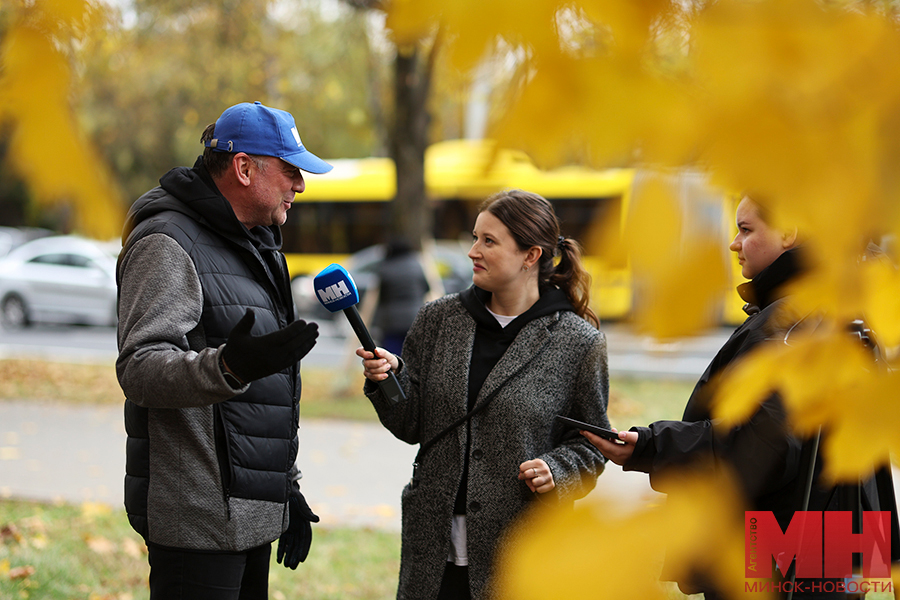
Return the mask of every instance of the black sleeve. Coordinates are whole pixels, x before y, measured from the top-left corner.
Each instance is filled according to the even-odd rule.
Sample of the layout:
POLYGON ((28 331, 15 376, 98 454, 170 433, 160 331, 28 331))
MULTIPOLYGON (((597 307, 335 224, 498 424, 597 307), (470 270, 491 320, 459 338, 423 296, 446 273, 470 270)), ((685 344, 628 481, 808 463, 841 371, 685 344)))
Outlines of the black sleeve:
POLYGON ((780 397, 773 395, 763 403, 749 421, 728 431, 718 431, 711 420, 687 421, 658 421, 645 428, 631 428, 640 435, 633 454, 623 470, 648 472, 653 489, 666 493, 666 475, 676 468, 731 468, 748 497, 756 497, 778 490, 797 475, 800 461, 801 442, 789 431, 780 397))

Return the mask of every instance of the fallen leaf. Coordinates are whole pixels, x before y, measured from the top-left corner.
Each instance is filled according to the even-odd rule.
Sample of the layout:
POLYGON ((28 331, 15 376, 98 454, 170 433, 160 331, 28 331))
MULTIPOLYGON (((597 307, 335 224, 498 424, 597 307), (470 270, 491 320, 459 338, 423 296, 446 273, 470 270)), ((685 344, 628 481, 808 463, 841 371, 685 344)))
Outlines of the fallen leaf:
POLYGON ((14 580, 25 579, 31 576, 35 573, 35 568, 29 565, 27 566, 18 567, 10 569, 8 575, 10 580, 14 580))
POLYGON ((13 523, 8 523, 0 527, 0 543, 17 542, 21 542, 22 536, 16 525, 13 523))
POLYGON ((95 502, 83 502, 80 506, 82 515, 90 519, 111 514, 112 509, 106 504, 95 502))
POLYGON ((110 554, 116 551, 116 544, 105 538, 101 537, 97 537, 87 536, 85 540, 89 548, 94 552, 98 554, 110 554))
POLYGON ((122 551, 133 558, 140 558, 146 553, 146 546, 140 544, 132 538, 126 538, 121 542, 122 551))

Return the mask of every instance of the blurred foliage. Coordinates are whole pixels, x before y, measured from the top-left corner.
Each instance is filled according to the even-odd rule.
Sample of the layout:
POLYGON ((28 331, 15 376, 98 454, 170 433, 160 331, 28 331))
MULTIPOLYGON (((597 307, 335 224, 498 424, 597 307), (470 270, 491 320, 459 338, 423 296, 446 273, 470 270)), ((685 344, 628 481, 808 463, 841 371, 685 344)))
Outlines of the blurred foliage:
POLYGON ((7 224, 45 224, 28 205, 30 200, 55 217, 55 228, 105 239, 119 236, 125 208, 172 167, 192 164, 202 150, 199 141, 202 130, 232 104, 255 100, 293 112, 305 144, 322 157, 356 157, 382 153, 386 145, 382 113, 388 92, 386 51, 370 40, 369 16, 336 2, 324 3, 314 0, 210 0, 186 4, 160 0, 143 0, 108 5, 96 0, 18 0, 0 5, 0 138, 15 172, 28 186, 27 195, 13 179, 1 200, 9 206, 7 224))
MULTIPOLYGON (((708 322, 704 316, 724 279, 721 255, 701 226, 703 215, 669 187, 652 180, 671 169, 691 168, 709 174, 711 183, 735 195, 749 193, 766 206, 776 227, 797 228, 811 266, 808 275, 791 288, 790 308, 806 325, 785 344, 766 344, 724 378, 716 399, 724 427, 746 418, 773 388, 782 393, 799 434, 812 435, 821 425, 827 433, 822 448, 830 476, 843 481, 866 475, 900 448, 900 413, 896 406, 897 375, 889 368, 900 347, 900 278, 894 246, 900 227, 900 82, 893 72, 900 61, 899 4, 890 1, 740 0, 648 0, 535 0, 526 9, 513 0, 485 3, 472 0, 394 0, 387 23, 397 44, 412 44, 440 29, 449 61, 461 71, 471 71, 487 60, 507 59, 518 75, 494 115, 490 132, 503 146, 523 149, 545 167, 577 162, 600 168, 629 164, 650 175, 627 220, 625 241, 641 296, 638 325, 663 339, 696 331, 708 322), (847 331, 849 322, 864 317, 885 345, 884 361, 877 367, 847 331)), ((615 564, 610 577, 597 578, 588 566, 573 586, 602 581, 604 590, 641 573, 645 540, 615 547, 588 540, 567 546, 558 543, 567 536, 596 540, 617 523, 582 516, 569 521, 562 517, 532 542, 558 561, 556 571, 541 565, 542 577, 519 576, 532 587, 545 579, 558 584, 587 547, 590 565, 615 564), (584 535, 587 527, 595 527, 597 536, 584 535), (572 551, 546 552, 549 545, 572 551)), ((645 537, 676 541, 688 535, 706 541, 714 528, 705 523, 694 531, 676 521, 648 530, 645 537)), ((619 537, 638 540, 630 528, 619 537)), ((514 597, 525 597, 526 590, 515 587, 514 597)), ((585 595, 590 586, 564 595, 585 595)), ((521 558, 519 567, 538 563, 521 558)))
POLYGON ((38 2, 19 2, 4 5, 0 24, 3 28, 0 44, 0 131, 9 132, 9 141, 5 156, 28 185, 32 196, 39 206, 53 210, 69 205, 75 207, 72 228, 102 237, 112 237, 119 229, 123 212, 112 178, 77 123, 70 106, 71 80, 71 61, 88 36, 99 27, 103 14, 96 5, 85 0, 45 0, 38 2))
MULTIPOLYGON (((665 556, 670 574, 680 579, 700 567, 719 574, 718 588, 739 595, 743 589, 744 547, 741 504, 730 479, 724 476, 716 480, 691 473, 682 477, 678 484, 680 494, 672 494, 665 503, 653 503, 627 511, 613 502, 590 500, 578 503, 574 510, 539 509, 536 522, 523 520, 518 529, 514 528, 505 544, 499 584, 502 590, 499 598, 521 600, 553 598, 639 598, 643 600, 662 600, 671 597, 669 590, 657 580, 665 556)), ((768 600, 768 594, 754 593, 757 600, 768 600)))

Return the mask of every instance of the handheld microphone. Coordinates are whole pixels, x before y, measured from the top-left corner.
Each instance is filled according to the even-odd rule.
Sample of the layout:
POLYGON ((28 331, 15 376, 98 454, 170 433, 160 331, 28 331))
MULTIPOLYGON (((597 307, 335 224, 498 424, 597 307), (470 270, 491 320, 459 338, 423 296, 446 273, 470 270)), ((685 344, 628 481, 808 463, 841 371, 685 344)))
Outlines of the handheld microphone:
MULTIPOLYGON (((331 312, 343 310, 364 349, 371 352, 377 356, 375 343, 364 324, 356 306, 360 299, 357 287, 348 271, 338 264, 331 264, 320 272, 314 279, 314 288, 318 299, 323 306, 331 312)), ((406 400, 405 394, 401 388, 395 375, 392 371, 388 371, 388 378, 377 383, 386 397, 394 403, 406 400)))

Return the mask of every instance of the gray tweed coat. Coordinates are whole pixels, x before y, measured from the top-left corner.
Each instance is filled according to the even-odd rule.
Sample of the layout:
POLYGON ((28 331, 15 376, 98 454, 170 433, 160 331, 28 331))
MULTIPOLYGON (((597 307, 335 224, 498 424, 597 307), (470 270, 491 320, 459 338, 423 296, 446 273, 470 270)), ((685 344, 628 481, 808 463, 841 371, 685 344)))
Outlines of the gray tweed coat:
MULTIPOLYGON (((529 321, 488 376, 478 396, 478 403, 498 387, 500 391, 485 410, 472 417, 467 506, 467 538, 471 591, 475 599, 491 596, 489 581, 498 547, 508 525, 534 501, 570 504, 593 489, 606 459, 576 431, 555 425, 554 416, 558 414, 608 427, 606 412, 608 396, 608 371, 605 335, 572 312, 563 310, 529 321), (550 468, 557 488, 548 494, 535 495, 517 477, 520 463, 534 458, 544 459, 550 468)), ((456 293, 424 305, 408 333, 398 376, 408 401, 392 406, 371 381, 364 387, 383 424, 398 438, 411 444, 425 443, 454 420, 466 414, 468 376, 476 325, 456 293)), ((402 494, 402 553, 398 599, 434 599, 437 595, 450 548, 450 531, 455 497, 462 478, 468 431, 463 424, 436 443, 419 461, 417 486, 406 485, 402 494)))

